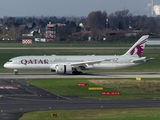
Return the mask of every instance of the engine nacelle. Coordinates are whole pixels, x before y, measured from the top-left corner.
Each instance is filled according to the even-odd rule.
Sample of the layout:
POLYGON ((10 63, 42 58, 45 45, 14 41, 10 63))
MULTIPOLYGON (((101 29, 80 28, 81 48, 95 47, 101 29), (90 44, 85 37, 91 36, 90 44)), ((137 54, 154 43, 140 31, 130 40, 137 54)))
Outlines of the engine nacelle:
POLYGON ((72 66, 70 65, 56 65, 55 69, 56 71, 56 73, 61 74, 71 73, 72 71, 72 66))

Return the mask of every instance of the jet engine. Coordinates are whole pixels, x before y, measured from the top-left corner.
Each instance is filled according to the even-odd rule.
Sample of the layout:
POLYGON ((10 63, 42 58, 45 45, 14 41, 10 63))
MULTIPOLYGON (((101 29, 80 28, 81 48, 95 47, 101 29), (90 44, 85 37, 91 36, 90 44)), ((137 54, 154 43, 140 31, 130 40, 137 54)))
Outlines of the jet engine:
POLYGON ((56 65, 55 68, 56 73, 61 74, 71 73, 72 71, 72 66, 70 65, 56 65))

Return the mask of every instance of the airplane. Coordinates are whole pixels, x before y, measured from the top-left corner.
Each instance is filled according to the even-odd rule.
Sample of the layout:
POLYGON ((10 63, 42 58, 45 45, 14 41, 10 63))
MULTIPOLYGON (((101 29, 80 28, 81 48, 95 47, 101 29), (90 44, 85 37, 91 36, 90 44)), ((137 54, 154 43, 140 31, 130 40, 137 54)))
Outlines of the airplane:
POLYGON ((93 69, 116 69, 128 67, 137 65, 153 59, 153 58, 146 59, 146 57, 141 57, 143 50, 148 39, 149 35, 143 35, 125 54, 117 56, 117 55, 108 56, 106 55, 92 55, 84 56, 86 55, 80 56, 58 56, 54 55, 48 56, 24 56, 14 57, 4 64, 4 67, 9 69, 13 69, 16 75, 18 74, 18 70, 23 69, 48 69, 52 71, 50 72, 55 72, 58 74, 73 74, 75 75, 80 74, 84 74, 80 71, 84 70, 93 69))

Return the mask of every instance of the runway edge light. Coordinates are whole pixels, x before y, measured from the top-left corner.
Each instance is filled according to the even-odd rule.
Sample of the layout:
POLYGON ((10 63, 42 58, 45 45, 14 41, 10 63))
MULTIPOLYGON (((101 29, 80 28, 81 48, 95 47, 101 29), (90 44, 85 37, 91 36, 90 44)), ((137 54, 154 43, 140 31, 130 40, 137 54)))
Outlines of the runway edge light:
POLYGON ((58 117, 58 114, 52 114, 53 117, 58 117))
POLYGON ((136 78, 137 81, 141 81, 141 78, 139 77, 136 78))

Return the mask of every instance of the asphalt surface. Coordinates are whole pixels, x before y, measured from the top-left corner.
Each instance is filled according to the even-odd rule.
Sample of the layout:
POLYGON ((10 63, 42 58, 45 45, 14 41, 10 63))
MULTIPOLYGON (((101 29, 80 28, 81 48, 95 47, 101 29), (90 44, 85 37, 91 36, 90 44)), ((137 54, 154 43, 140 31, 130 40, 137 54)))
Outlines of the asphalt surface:
MULTIPOLYGON (((40 75, 33 75, 35 74, 30 75, 28 74, 18 75, 17 76, 21 76, 19 80, 19 78, 15 78, 16 76, 17 75, 12 74, 0 74, 0 120, 16 120, 21 117, 24 113, 31 111, 48 110, 62 110, 67 109, 65 110, 74 109, 100 109, 121 108, 145 108, 160 107, 160 100, 158 99, 153 99, 133 100, 99 100, 87 99, 83 99, 76 97, 61 96, 55 95, 51 93, 36 87, 28 84, 28 82, 27 84, 28 76, 33 76, 30 78, 40 78, 36 76, 42 76, 40 75), (2 78, 2 77, 6 77, 7 78, 2 78)), ((160 75, 160 73, 150 73, 153 78, 153 74, 157 74, 160 75)), ((133 75, 137 75, 139 73, 132 73, 133 75)), ((64 75, 65 77, 68 76, 68 77, 73 75, 64 75)), ((143 73, 143 75, 147 75, 149 73, 143 73)), ((94 74, 91 74, 92 78, 94 77, 94 74)), ((56 75, 52 75, 48 75, 53 77, 56 75)), ((102 75, 98 75, 103 77, 103 72, 102 75)), ((126 72, 122 74, 126 75, 126 72)), ((46 73, 45 77, 48 76, 46 73)), ((116 74, 111 74, 114 75, 116 74)))
POLYGON ((46 72, 46 74, 34 73, 20 73, 17 75, 16 75, 13 73, 0 73, 0 78, 5 79, 13 79, 11 78, 20 79, 35 79, 39 78, 37 79, 46 78, 134 78, 138 77, 145 78, 160 78, 160 72, 109 72, 105 73, 88 73, 81 75, 60 75, 52 73, 47 74, 46 72))

